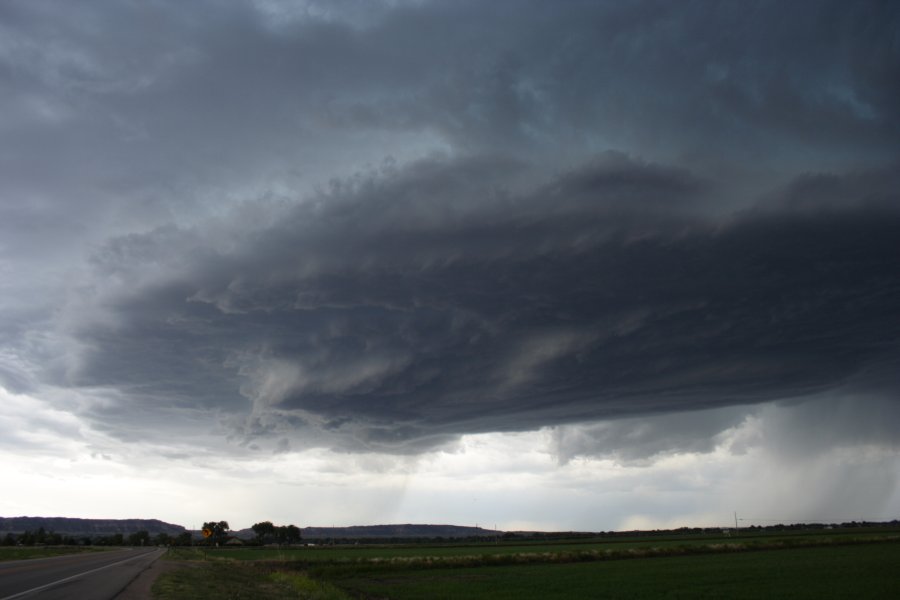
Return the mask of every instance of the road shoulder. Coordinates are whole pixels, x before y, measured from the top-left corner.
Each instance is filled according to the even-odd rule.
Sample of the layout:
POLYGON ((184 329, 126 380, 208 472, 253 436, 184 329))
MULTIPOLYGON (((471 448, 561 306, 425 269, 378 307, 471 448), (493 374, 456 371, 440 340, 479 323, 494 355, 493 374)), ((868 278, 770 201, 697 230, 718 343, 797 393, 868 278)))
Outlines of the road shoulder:
POLYGON ((116 596, 114 600, 152 600, 153 596, 151 590, 154 583, 158 577, 164 573, 182 568, 189 568, 193 566, 192 564, 182 561, 161 560, 157 559, 148 568, 143 571, 121 592, 116 596))

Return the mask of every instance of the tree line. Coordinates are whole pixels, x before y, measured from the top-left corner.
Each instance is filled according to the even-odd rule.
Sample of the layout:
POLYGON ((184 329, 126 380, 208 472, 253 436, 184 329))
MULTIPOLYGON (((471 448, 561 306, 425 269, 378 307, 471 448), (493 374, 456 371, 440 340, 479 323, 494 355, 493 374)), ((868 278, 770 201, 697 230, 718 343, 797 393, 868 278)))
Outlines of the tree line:
MULTIPOLYGON (((92 536, 61 534, 46 530, 42 527, 35 531, 26 531, 22 533, 7 533, 0 543, 4 546, 68 545, 133 546, 171 546, 218 545, 234 539, 227 521, 208 521, 203 523, 201 531, 203 539, 198 541, 189 530, 174 536, 163 532, 153 535, 144 530, 126 535, 122 533, 92 536)), ((293 524, 285 525, 276 525, 269 521, 262 521, 251 526, 256 536, 254 540, 241 540, 246 544, 293 544, 301 541, 301 529, 293 524)))
MULTIPOLYGON (((300 528, 293 524, 285 525, 276 525, 269 521, 254 523, 251 527, 257 539, 250 541, 259 544, 277 543, 282 544, 289 544, 298 543, 302 538, 300 528)), ((217 545, 226 541, 232 536, 229 536, 230 527, 227 521, 208 521, 203 523, 202 534, 206 543, 217 545)))
POLYGON ((4 546, 68 545, 128 546, 170 546, 174 545, 183 546, 192 545, 192 534, 186 531, 174 536, 163 532, 153 535, 143 530, 126 535, 121 533, 91 536, 64 534, 48 531, 42 527, 35 531, 29 530, 19 534, 7 533, 0 542, 4 546))
POLYGON ((257 542, 261 544, 275 542, 281 544, 287 544, 296 543, 301 540, 301 532, 299 528, 292 524, 284 526, 277 526, 269 521, 264 521, 259 523, 254 524, 251 528, 257 536, 257 542))

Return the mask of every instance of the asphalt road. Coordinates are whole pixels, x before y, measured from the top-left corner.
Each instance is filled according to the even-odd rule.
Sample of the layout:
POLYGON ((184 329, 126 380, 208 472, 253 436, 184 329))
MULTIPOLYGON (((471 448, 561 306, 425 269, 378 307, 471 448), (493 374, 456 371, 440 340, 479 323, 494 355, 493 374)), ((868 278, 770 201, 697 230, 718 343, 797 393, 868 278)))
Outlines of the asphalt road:
POLYGON ((0 600, 26 599, 47 600, 111 600, 129 584, 140 572, 148 567, 163 553, 162 549, 126 548, 112 551, 67 555, 50 558, 0 562, 0 600))

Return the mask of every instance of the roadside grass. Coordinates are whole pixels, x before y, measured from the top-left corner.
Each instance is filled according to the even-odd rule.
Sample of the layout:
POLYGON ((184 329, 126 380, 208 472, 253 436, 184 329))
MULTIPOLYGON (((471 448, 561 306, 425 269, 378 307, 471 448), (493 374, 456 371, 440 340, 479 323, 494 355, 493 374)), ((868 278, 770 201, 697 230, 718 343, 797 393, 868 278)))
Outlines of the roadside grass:
POLYGON ((349 596, 329 583, 313 580, 302 572, 283 570, 269 563, 241 563, 230 561, 206 561, 202 551, 194 549, 175 549, 169 551, 164 559, 185 561, 185 567, 162 573, 153 584, 152 593, 155 600, 230 600, 263 598, 277 600, 349 600, 349 596))
POLYGON ((203 560, 207 560, 207 552, 205 549, 193 547, 170 547, 162 557, 163 560, 194 561, 203 560))
POLYGON ((110 548, 102 548, 86 546, 55 546, 53 547, 0 547, 0 561, 8 561, 50 557, 91 552, 97 552, 108 551, 110 548))
POLYGON ((299 594, 299 598, 311 600, 349 600, 350 596, 340 589, 329 583, 312 579, 303 573, 280 571, 274 571, 271 576, 274 581, 279 582, 285 582, 291 585, 295 591, 299 594))

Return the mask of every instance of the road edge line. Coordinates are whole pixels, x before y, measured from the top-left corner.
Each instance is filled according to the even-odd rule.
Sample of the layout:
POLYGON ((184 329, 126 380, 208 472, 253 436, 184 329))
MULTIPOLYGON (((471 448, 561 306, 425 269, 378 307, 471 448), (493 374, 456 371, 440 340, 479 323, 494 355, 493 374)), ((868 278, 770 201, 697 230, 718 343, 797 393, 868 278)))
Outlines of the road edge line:
MULTIPOLYGON (((116 600, 118 598, 146 571, 151 568, 154 563, 162 556, 165 554, 165 550, 160 550, 160 553, 142 569, 137 572, 134 577, 129 580, 122 588, 118 590, 114 596, 112 596, 112 600, 116 600)), ((5 599, 0 599, 1 600, 7 600, 5 599)))
POLYGON ((8 596, 0 598, 0 600, 13 600, 51 587, 83 576, 89 574, 103 570, 129 561, 139 557, 137 556, 130 556, 128 558, 106 565, 70 576, 65 578, 8 596))

